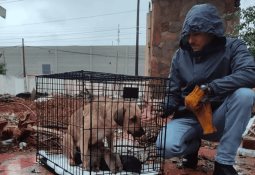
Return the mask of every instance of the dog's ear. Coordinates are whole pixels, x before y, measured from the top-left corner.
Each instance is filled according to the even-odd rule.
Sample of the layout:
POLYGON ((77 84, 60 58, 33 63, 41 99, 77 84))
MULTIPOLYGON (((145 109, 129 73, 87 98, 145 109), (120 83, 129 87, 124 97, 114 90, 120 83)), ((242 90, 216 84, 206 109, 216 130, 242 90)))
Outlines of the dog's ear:
POLYGON ((117 109, 117 110, 114 114, 114 120, 119 126, 123 126, 125 111, 126 113, 126 109, 122 108, 121 109, 117 109))

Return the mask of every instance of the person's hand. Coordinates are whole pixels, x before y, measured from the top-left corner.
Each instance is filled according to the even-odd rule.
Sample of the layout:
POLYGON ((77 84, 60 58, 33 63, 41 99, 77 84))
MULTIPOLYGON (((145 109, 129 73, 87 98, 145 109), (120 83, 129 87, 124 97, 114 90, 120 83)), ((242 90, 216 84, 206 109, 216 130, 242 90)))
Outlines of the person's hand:
POLYGON ((200 106, 201 101, 205 96, 205 91, 200 88, 199 86, 195 86, 195 87, 191 93, 190 93, 186 96, 184 101, 185 103, 186 108, 192 110, 192 111, 197 109, 201 107, 200 106))
POLYGON ((213 93, 213 90, 209 84, 202 84, 201 86, 200 84, 200 89, 204 91, 206 95, 210 95, 209 96, 213 95, 214 91, 213 93))
POLYGON ((151 121, 157 119, 155 118, 159 117, 167 122, 168 120, 172 119, 173 115, 173 112, 169 113, 169 115, 166 114, 162 115, 158 115, 154 112, 156 111, 153 111, 153 108, 151 104, 147 104, 145 108, 143 108, 142 115, 142 119, 141 117, 142 122, 146 123, 151 122, 151 121))
POLYGON ((185 104, 186 108, 192 111, 196 116, 200 124, 203 129, 203 133, 206 134, 210 134, 216 132, 216 129, 213 124, 212 115, 212 111, 210 102, 203 102, 205 95, 206 97, 206 92, 210 90, 209 89, 208 86, 204 85, 201 85, 201 87, 197 86, 196 85, 192 92, 185 97, 185 104))

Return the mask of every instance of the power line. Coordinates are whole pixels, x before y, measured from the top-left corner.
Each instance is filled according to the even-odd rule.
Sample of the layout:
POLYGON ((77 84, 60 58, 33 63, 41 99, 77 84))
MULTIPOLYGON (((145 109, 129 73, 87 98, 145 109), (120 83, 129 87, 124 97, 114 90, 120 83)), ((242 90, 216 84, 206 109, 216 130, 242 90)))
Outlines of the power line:
MULTIPOLYGON (((102 35, 98 35, 94 36, 88 35, 90 36, 83 35, 85 36, 79 36, 75 37, 75 35, 79 35, 88 33, 88 34, 93 32, 76 32, 61 34, 44 35, 32 36, 28 36, 30 35, 20 37, 10 38, 2 38, 1 41, 7 41, 18 40, 18 44, 20 40, 20 38, 25 38, 26 40, 26 42, 30 42, 49 41, 60 41, 67 40, 65 41, 76 40, 91 38, 101 38, 97 41, 99 41, 106 38, 111 39, 115 37, 116 36, 112 33, 109 33, 107 32, 116 31, 116 29, 114 30, 110 30, 94 31, 96 32, 104 34, 102 35), (56 38, 50 39, 37 39, 40 38, 45 38, 62 36, 63 35, 64 35, 64 39, 63 37, 60 39, 56 38), (31 40, 34 39, 36 40, 31 40)), ((123 39, 121 38, 125 39, 124 36, 133 36, 128 38, 133 38, 134 34, 134 33, 127 32, 129 33, 122 32, 121 35, 119 35, 120 31, 118 31, 118 40, 123 39)), ((134 29, 131 27, 127 28, 121 28, 124 30, 134 29)), ((89 40, 92 41, 96 41, 94 40, 89 40)), ((141 33, 138 34, 141 35, 141 33)))
MULTIPOLYGON (((57 50, 58 52, 62 52, 66 53, 75 54, 87 55, 92 56, 97 56, 104 57, 115 58, 118 56, 112 55, 108 55, 93 53, 83 52, 73 51, 60 49, 56 48, 58 49, 51 49, 42 47, 34 46, 27 46, 25 47, 36 48, 49 51, 53 51, 57 50)), ((124 55, 117 57, 119 58, 127 58, 127 56, 122 56, 124 55)), ((128 58, 133 58, 136 56, 130 56, 129 54, 128 58)))
MULTIPOLYGON (((115 38, 111 38, 106 41, 104 40, 106 39, 97 39, 85 40, 81 45, 80 41, 79 44, 73 42, 79 42, 76 40, 81 40, 77 38, 75 40, 75 38, 73 39, 48 39, 42 40, 26 41, 26 43, 30 43, 30 44, 34 43, 38 43, 39 42, 42 47, 42 45, 45 46, 55 45, 58 46, 75 46, 79 45, 83 46, 90 45, 96 46, 99 45, 110 45, 112 40, 115 38), (57 43, 61 41, 67 41, 63 44, 59 43, 57 43), (98 41, 100 42, 97 42, 98 41), (98 43, 95 43, 96 42, 98 43), (47 43, 49 44, 46 44, 47 43)), ((4 42, 5 44, 5 46, 3 46, 1 43, 0 47, 2 46, 4 47, 8 47, 8 45, 14 45, 20 46, 20 38, 15 41, 12 41, 4 42)), ((125 37, 121 37, 121 40, 123 41, 134 41, 135 39, 136 38, 125 37)), ((123 45, 131 45, 129 44, 125 44, 125 42, 122 42, 122 46, 123 45)), ((127 42, 129 43, 131 42, 127 42)), ((11 47, 13 46, 9 46, 11 47)))
MULTIPOLYGON (((9 28, 13 27, 21 27, 46 23, 60 22, 65 21, 85 19, 89 18, 89 19, 97 17, 114 15, 117 14, 121 14, 135 12, 135 10, 128 10, 126 11, 125 11, 110 13, 95 15, 79 17, 64 19, 54 19, 47 21, 41 22, 29 23, 18 25, 11 25, 4 27, 3 25, 1 28, 2 31, 0 35, 1 39, 1 41, 5 41, 4 43, 19 43, 19 42, 21 38, 25 38, 27 42, 29 39, 30 41, 29 42, 51 41, 56 41, 56 40, 60 41, 66 40, 64 41, 78 40, 90 38, 98 39, 98 41, 103 41, 102 38, 108 38, 112 37, 113 33, 110 32, 115 31, 117 30, 115 29, 105 29, 94 31, 82 31, 72 32, 76 29, 75 28, 71 28, 73 29, 68 31, 60 30, 56 33, 57 32, 53 29, 52 31, 41 31, 41 29, 48 29, 46 28, 41 28, 39 29, 40 31, 37 30, 29 32, 29 34, 25 35, 13 32, 13 35, 15 34, 21 37, 17 37, 11 38, 5 35, 12 35, 10 32, 9 28), (87 36, 84 34, 94 34, 98 36, 87 36), (63 34, 65 38, 61 39, 56 38, 58 37, 62 37, 63 34), (8 32, 2 32, 6 29, 8 29, 8 32), (54 39, 46 39, 50 37, 54 37, 54 39), (102 34, 100 37, 97 33, 102 34), (46 38, 43 41, 42 38, 46 38), (18 42, 15 42, 15 40, 18 40, 18 42), (78 36, 81 35, 83 36, 78 36)), ((129 40, 133 39, 133 33, 122 32, 120 33, 122 34, 118 33, 118 41, 116 42, 120 43, 120 38, 124 40, 129 40), (131 37, 124 37, 128 35, 132 35, 131 37)), ((126 31, 134 29, 136 27, 127 27, 125 28, 120 28, 118 32, 121 30, 122 31, 126 30, 126 31)), ((90 41, 94 41, 92 40, 86 40, 85 42, 90 41)), ((66 27, 70 27, 70 25, 68 26, 64 26, 64 28, 66 27)), ((81 24, 77 27, 80 28, 81 24)), ((146 29, 146 27, 143 28, 146 29)), ((25 27, 24 30, 26 30, 25 27)), ((29 30, 28 28, 27 31, 29 30)))
POLYGON ((41 22, 27 23, 25 23, 21 25, 10 25, 2 26, 2 28, 13 27, 21 27, 29 25, 35 25, 47 23, 63 22, 70 21, 84 19, 88 19, 105 16, 109 16, 119 14, 121 14, 135 12, 135 10, 130 10, 126 11, 119 12, 109 13, 97 15, 95 15, 80 17, 71 18, 63 19, 58 19, 41 22))
MULTIPOLYGON (((96 38, 94 39, 99 38, 102 40, 104 38, 115 38, 115 35, 114 34, 110 34, 108 35, 102 35, 90 36, 92 35, 86 36, 87 35, 83 36, 79 36, 75 37, 74 35, 65 35, 65 36, 58 39, 57 40, 61 40, 78 39, 83 39, 90 38, 91 39, 96 38)), ((35 39, 35 41, 45 41, 43 40, 38 39, 40 40, 37 39, 39 38, 45 38, 52 37, 50 38, 54 37, 63 36, 61 35, 49 35, 45 36, 31 36, 23 37, 29 40, 30 39, 35 39)), ((119 45, 118 39, 120 41, 121 38, 123 38, 123 36, 133 36, 128 38, 130 38, 134 37, 134 32, 130 32, 128 33, 122 33, 121 36, 119 35, 118 34, 118 38, 117 41, 119 45)), ((2 38, 1 41, 19 40, 20 40, 21 37, 15 38, 2 38)), ((55 37, 54 40, 56 40, 57 39, 55 37)), ((53 40, 54 39, 49 39, 49 40, 53 40)), ((141 34, 140 32, 139 35, 141 34)), ((77 34, 79 34, 78 32, 77 34)))
MULTIPOLYGON (((63 38, 55 39, 57 38, 52 39, 38 40, 30 41, 26 41, 30 43, 32 42, 36 42, 49 41, 55 41, 53 42, 60 41, 64 41, 79 40, 86 38, 84 37, 80 37, 76 38, 63 38)), ((96 39, 96 38, 98 38, 99 37, 94 37, 95 39, 91 40, 86 40, 87 42, 92 41, 105 41, 105 39, 110 39, 107 41, 109 41, 115 38, 115 36, 111 35, 113 36, 105 37, 100 37, 100 39, 96 39)), ((132 37, 121 37, 119 38, 123 40, 127 39, 131 39, 133 40, 135 39, 133 35, 132 37)), ((92 36, 91 38, 93 38, 92 36)))
POLYGON ((23 0, 14 0, 8 1, 4 0, 6 1, 1 1, 1 4, 6 4, 11 3, 25 1, 23 0))
MULTIPOLYGON (((61 35, 70 35, 85 34, 102 33, 114 32, 117 30, 115 29, 105 29, 101 30, 91 31, 73 32, 64 31, 56 32, 48 32, 48 35, 37 35, 39 34, 34 35, 28 34, 30 35, 21 35, 24 37, 52 37, 52 35, 56 36, 61 35)), ((124 28, 119 28, 122 30, 128 30, 135 29, 135 27, 128 27, 124 28)), ((1 33, 0 36, 2 35, 2 36, 6 37, 7 34, 8 36, 8 33, 1 33)), ((9 35, 18 34, 16 33, 9 33, 9 35)), ((142 28, 146 29, 145 27, 142 28)), ((45 33, 44 31, 43 33, 45 33)))
POLYGON ((6 49, 18 47, 19 46, 3 46, 5 47, 0 47, 0 49, 6 49))

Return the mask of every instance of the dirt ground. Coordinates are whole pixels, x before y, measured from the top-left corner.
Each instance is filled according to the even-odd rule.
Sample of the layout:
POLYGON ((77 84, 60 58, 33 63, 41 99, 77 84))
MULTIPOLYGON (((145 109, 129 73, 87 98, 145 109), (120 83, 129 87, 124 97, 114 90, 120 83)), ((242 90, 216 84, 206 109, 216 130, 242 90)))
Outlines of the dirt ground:
MULTIPOLYGON (((165 161, 164 170, 165 175, 212 175, 213 171, 214 163, 214 158, 216 151, 217 150, 206 146, 202 146, 200 149, 199 154, 199 159, 198 166, 196 170, 186 169, 181 168, 177 165, 179 164, 178 159, 176 160, 167 160, 165 161)), ((238 171, 239 175, 254 175, 255 173, 255 166, 254 168, 255 162, 255 158, 242 156, 237 156, 236 158, 237 162, 235 166, 236 170, 238 171)))
MULTIPOLYGON (((25 175, 32 174, 49 175, 53 174, 36 161, 36 138, 37 132, 36 128, 37 124, 36 107, 36 103, 29 99, 20 98, 7 95, 0 95, 0 135, 1 139, 0 146, 0 175, 25 175)), ((202 146, 199 152, 199 165, 197 170, 182 169, 179 165, 180 161, 177 159, 166 160, 163 166, 165 175, 211 175, 213 170, 214 162, 213 164, 214 156, 216 151, 217 143, 203 142, 202 146)), ((237 161, 236 168, 240 175, 255 175, 255 158, 248 156, 237 156, 237 161)))

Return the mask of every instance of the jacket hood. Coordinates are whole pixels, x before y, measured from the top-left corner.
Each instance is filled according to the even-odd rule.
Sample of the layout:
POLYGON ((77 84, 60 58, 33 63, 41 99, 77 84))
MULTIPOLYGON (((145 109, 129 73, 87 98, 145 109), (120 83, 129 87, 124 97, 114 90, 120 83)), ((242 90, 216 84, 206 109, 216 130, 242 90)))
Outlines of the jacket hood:
POLYGON ((217 38, 224 39, 225 41, 224 30, 224 26, 223 21, 219 15, 218 11, 216 7, 210 4, 200 4, 192 7, 188 12, 184 21, 181 36, 180 45, 182 48, 186 48, 188 44, 187 35, 191 33, 192 32, 200 32, 212 34, 217 38))

